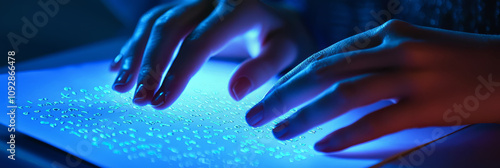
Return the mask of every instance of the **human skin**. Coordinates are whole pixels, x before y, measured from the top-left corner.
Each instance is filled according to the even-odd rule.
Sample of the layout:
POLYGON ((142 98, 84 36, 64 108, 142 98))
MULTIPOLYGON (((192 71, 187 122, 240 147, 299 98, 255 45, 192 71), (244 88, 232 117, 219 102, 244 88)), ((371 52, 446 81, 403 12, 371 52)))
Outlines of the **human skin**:
POLYGON ((234 38, 256 28, 260 30, 258 37, 261 47, 261 52, 254 58, 250 58, 243 62, 233 74, 229 82, 229 91, 231 96, 238 101, 286 68, 298 63, 311 54, 316 50, 313 41, 297 17, 293 17, 294 12, 276 5, 266 4, 258 0, 234 1, 192 0, 188 1, 177 1, 159 6, 151 10, 142 17, 133 35, 123 47, 120 53, 114 60, 111 66, 111 70, 120 70, 112 89, 121 92, 125 92, 136 86, 133 102, 139 105, 151 104, 155 109, 166 109, 178 98, 191 78, 209 58, 217 54, 234 38), (176 47, 181 44, 178 54, 174 55, 176 47), (165 79, 161 79, 164 73, 166 73, 165 79))
MULTIPOLYGON (((500 123, 499 107, 500 73, 500 36, 473 34, 416 26, 397 20, 391 20, 385 24, 373 29, 341 41, 311 56, 280 79, 267 96, 247 113, 246 120, 252 126, 261 126, 303 103, 312 100, 291 117, 279 123, 273 131, 274 136, 281 140, 290 139, 312 128, 335 118, 352 109, 387 99, 394 99, 398 103, 369 114, 353 124, 332 133, 316 144, 315 149, 325 152, 334 152, 405 129, 432 126, 449 126, 478 123, 500 123), (471 95, 477 99, 470 99, 471 95)), ((125 92, 135 86, 139 86, 134 95, 134 103, 141 105, 152 104, 154 108, 163 109, 171 105, 181 93, 189 80, 208 58, 216 54, 233 38, 257 26, 262 26, 259 37, 263 50, 256 58, 250 58, 239 66, 229 82, 229 91, 234 100, 239 100, 287 67, 309 55, 315 49, 305 30, 290 12, 255 0, 248 0, 229 9, 225 0, 215 6, 207 1, 180 1, 158 6, 143 16, 133 35, 113 62, 111 68, 120 72, 113 86, 116 91, 125 92), (173 55, 175 49, 180 42, 182 44, 178 56, 173 55), (165 79, 160 79, 164 72, 168 73, 165 79), (167 69, 169 62, 173 65, 167 69)))
POLYGON ((339 116, 355 108, 371 104, 381 100, 394 99, 397 103, 368 114, 352 124, 331 133, 315 144, 315 149, 322 152, 334 152, 396 132, 406 129, 433 126, 452 126, 479 123, 500 123, 500 49, 500 36, 473 34, 412 25, 398 20, 391 20, 378 27, 340 41, 308 58, 281 78, 264 98, 247 112, 246 119, 249 125, 256 127, 266 124, 300 104, 310 101, 293 115, 277 124, 273 131, 274 136, 281 140, 290 139, 339 116))

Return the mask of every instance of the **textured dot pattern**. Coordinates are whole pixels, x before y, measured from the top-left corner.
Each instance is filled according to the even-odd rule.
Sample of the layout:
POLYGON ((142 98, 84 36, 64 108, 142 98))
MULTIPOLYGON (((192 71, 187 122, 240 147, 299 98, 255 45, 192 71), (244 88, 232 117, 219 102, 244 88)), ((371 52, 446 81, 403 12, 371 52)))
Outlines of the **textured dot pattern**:
POLYGON ((172 106, 165 110, 156 110, 150 107, 141 107, 131 104, 131 93, 119 94, 111 90, 109 85, 86 88, 77 88, 65 87, 61 89, 60 99, 55 100, 44 98, 39 98, 26 101, 26 105, 18 107, 24 117, 29 118, 34 122, 39 123, 41 127, 50 127, 55 131, 60 131, 62 136, 74 136, 91 143, 93 148, 103 148, 110 151, 115 155, 121 155, 133 161, 143 157, 153 163, 161 162, 165 165, 180 167, 218 166, 211 163, 217 162, 237 167, 259 167, 259 157, 273 158, 293 162, 298 162, 314 156, 312 144, 303 142, 309 135, 323 130, 318 127, 299 137, 285 141, 277 141, 271 134, 272 125, 259 128, 249 127, 244 121, 245 112, 256 102, 236 102, 217 92, 210 93, 199 90, 193 90, 192 97, 182 97, 172 106))

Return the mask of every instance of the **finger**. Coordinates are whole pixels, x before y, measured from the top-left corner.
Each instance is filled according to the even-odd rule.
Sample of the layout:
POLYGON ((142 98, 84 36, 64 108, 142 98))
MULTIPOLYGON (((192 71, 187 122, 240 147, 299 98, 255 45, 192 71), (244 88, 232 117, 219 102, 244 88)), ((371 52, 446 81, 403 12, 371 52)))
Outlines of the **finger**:
POLYGON ((408 95, 409 86, 405 75, 401 73, 391 72, 384 73, 366 74, 354 77, 341 81, 326 91, 321 94, 323 95, 316 99, 290 117, 281 122, 273 129, 273 133, 276 138, 282 140, 290 139, 307 131, 308 130, 335 118, 355 108, 371 104, 384 99, 399 98, 408 95))
POLYGON ((134 32, 133 36, 129 39, 127 43, 131 43, 130 42, 134 43, 134 45, 127 44, 123 47, 122 47, 121 51, 112 61, 110 68, 113 71, 119 70, 122 61, 123 55, 123 53, 127 53, 128 48, 131 47, 136 46, 137 43, 141 41, 146 41, 149 36, 151 28, 156 19, 173 6, 173 4, 164 4, 166 5, 161 5, 152 9, 142 16, 134 32))
POLYGON ((139 22, 133 35, 122 48, 119 55, 114 59, 111 65, 111 69, 116 69, 120 68, 120 71, 113 85, 113 89, 119 92, 125 92, 129 90, 133 87, 133 79, 135 79, 136 73, 138 70, 142 57, 145 46, 155 20, 171 7, 169 5, 164 5, 152 9, 148 13, 143 16, 139 22))
POLYGON ((256 89, 284 69, 293 62, 297 54, 296 45, 288 38, 286 33, 283 31, 277 31, 273 34, 267 35, 271 37, 266 42, 266 43, 258 57, 249 60, 241 64, 237 69, 230 80, 229 85, 229 91, 231 96, 238 101, 245 97, 249 93, 256 89))
POLYGON ((202 21, 212 10, 211 5, 208 1, 200 1, 196 3, 190 3, 172 8, 157 19, 151 31, 148 42, 145 49, 144 54, 138 75, 138 80, 133 102, 139 105, 144 105, 152 101, 154 93, 158 87, 165 69, 175 55, 175 51, 179 44, 186 35, 190 33, 192 29, 202 21))
POLYGON ((131 83, 135 77, 133 68, 134 57, 124 57, 122 61, 120 69, 121 68, 115 81, 113 85, 113 89, 119 92, 123 92, 122 93, 126 92, 131 89, 133 85, 131 85, 131 83))
POLYGON ((394 57, 394 53, 382 45, 368 49, 335 55, 328 58, 314 63, 282 84, 276 84, 273 90, 268 93, 259 103, 248 112, 246 117, 249 124, 253 126, 260 126, 272 120, 286 112, 292 108, 297 106, 315 97, 326 89, 330 87, 335 83, 341 80, 366 73, 372 73, 385 70, 385 68, 394 66, 396 61, 391 61, 390 58, 394 57), (354 61, 350 63, 346 63, 342 58, 342 54, 350 54, 354 61), (325 72, 325 68, 335 67, 325 72))
POLYGON ((349 126, 342 128, 328 135, 317 143, 316 143, 314 148, 318 151, 325 152, 331 152, 343 150, 351 146, 372 140, 388 134, 394 133, 405 129, 425 126, 423 123, 417 123, 427 120, 418 115, 422 110, 421 107, 416 104, 405 102, 402 102, 371 113, 365 116, 349 126))
POLYGON ((245 33, 254 28, 257 23, 261 23, 269 19, 261 16, 259 10, 248 6, 245 3, 261 3, 257 1, 242 1, 240 5, 233 8, 238 8, 242 6, 248 7, 236 9, 232 12, 227 13, 228 7, 225 3, 221 3, 203 22, 190 33, 183 42, 178 55, 169 69, 160 88, 153 99, 158 101, 152 102, 158 109, 162 109, 171 105, 183 91, 189 80, 199 69, 206 61, 209 57, 217 53, 234 38, 245 33), (255 15, 249 15, 250 12, 255 15))
MULTIPOLYGON (((310 64, 329 56, 336 55, 343 53, 355 51, 375 47, 382 43, 382 37, 379 32, 380 32, 380 28, 378 26, 377 28, 371 29, 359 34, 350 37, 340 41, 336 43, 331 46, 326 48, 321 51, 316 53, 309 57, 294 68, 278 80, 276 84, 279 85, 284 83, 301 71, 311 65, 310 64)), ((344 54, 342 58, 347 63, 353 62, 349 54, 344 54)))

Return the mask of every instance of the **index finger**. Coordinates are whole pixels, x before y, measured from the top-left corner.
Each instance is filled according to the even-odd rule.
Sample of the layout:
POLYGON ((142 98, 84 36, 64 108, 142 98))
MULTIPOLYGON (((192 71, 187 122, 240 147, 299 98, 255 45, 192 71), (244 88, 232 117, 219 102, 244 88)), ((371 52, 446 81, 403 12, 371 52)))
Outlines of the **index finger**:
POLYGON ((226 3, 220 3, 213 12, 194 29, 185 39, 182 44, 178 54, 168 71, 161 86, 154 96, 152 104, 159 109, 163 109, 171 105, 180 95, 193 75, 197 72, 210 56, 216 54, 228 44, 233 38, 243 34, 254 28, 258 22, 262 22, 262 17, 258 17, 260 8, 253 8, 252 3, 261 3, 257 1, 242 1, 242 3, 232 9, 233 11, 227 13, 228 9, 233 7, 228 7, 226 3), (255 15, 250 15, 250 13, 255 13, 255 15))

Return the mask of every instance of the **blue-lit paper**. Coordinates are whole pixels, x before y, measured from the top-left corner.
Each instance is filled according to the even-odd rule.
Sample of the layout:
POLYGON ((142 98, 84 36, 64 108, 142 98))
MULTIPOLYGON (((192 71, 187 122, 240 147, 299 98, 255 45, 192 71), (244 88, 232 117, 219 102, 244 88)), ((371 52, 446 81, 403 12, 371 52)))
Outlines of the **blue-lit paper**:
MULTIPOLYGON (((369 112, 390 104, 389 102, 380 102, 370 106, 355 110, 296 138, 286 141, 279 141, 273 138, 271 131, 276 121, 259 128, 249 127, 245 122, 244 117, 247 110, 259 101, 276 80, 274 79, 239 102, 233 101, 226 90, 230 75, 237 64, 222 62, 210 61, 194 77, 178 100, 166 110, 155 110, 149 106, 141 107, 133 105, 131 99, 133 93, 118 94, 110 88, 116 74, 108 71, 108 62, 97 62, 39 71, 23 72, 16 74, 17 117, 16 130, 68 152, 99 166, 108 167, 128 167, 132 166, 155 167, 267 167, 275 166, 288 167, 311 167, 326 166, 349 167, 365 167, 375 164, 388 157, 431 140, 431 128, 409 130, 383 137, 377 140, 350 148, 344 151, 328 156, 313 150, 314 143, 327 134, 351 123, 369 112)), ((0 115, 0 123, 7 125, 8 115, 0 115)), ((7 78, 5 73, 0 78, 7 78)))

